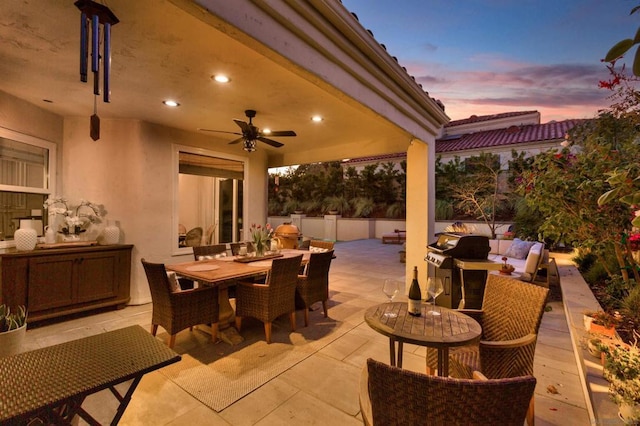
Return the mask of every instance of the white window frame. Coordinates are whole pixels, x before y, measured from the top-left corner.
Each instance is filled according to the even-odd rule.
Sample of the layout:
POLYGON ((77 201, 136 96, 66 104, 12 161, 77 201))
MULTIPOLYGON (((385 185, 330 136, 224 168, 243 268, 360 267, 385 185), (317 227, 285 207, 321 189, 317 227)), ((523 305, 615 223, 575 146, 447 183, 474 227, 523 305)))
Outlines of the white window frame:
MULTIPOLYGON (((242 222, 246 224, 247 207, 248 203, 247 180, 249 165, 249 158, 190 146, 176 144, 172 144, 173 182, 173 206, 172 217, 171 248, 172 255, 177 256, 190 255, 193 251, 192 247, 178 247, 179 238, 178 234, 179 216, 179 156, 180 152, 184 152, 206 156, 226 159, 241 162, 243 163, 243 204, 244 205, 242 222)), ((234 220, 233 229, 233 235, 237 235, 237 224, 234 220)), ((234 187, 234 197, 237 196, 237 187, 234 187)), ((234 204, 234 218, 237 214, 236 206, 234 204)))
MULTIPOLYGON (((13 140, 18 142, 43 148, 49 150, 48 160, 47 175, 44 188, 38 188, 12 185, 0 184, 0 191, 21 192, 35 194, 41 194, 50 196, 56 193, 57 159, 57 144, 37 137, 0 127, 0 137, 13 140)), ((0 248, 5 248, 14 247, 16 243, 12 240, 7 241, 0 241, 0 248)), ((45 213, 43 208, 43 215, 45 213)))

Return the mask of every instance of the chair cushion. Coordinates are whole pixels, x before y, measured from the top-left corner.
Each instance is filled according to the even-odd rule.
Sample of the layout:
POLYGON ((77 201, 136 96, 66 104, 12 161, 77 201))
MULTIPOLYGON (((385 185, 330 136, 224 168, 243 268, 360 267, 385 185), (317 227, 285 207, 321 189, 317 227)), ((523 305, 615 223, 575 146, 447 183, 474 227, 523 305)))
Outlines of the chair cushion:
POLYGON ((310 246, 309 249, 310 252, 320 253, 327 252, 328 250, 327 248, 323 248, 314 246, 310 246))
POLYGON ((526 259, 526 263, 524 268, 524 272, 528 274, 534 274, 538 266, 543 249, 544 245, 538 242, 533 244, 526 259))
POLYGON ((181 288, 178 282, 178 280, 175 272, 171 271, 167 271, 167 276, 171 285, 171 291, 173 292, 177 292, 181 291, 181 288))
POLYGON ((517 238, 514 238, 513 242, 509 248, 504 254, 504 256, 519 259, 525 259, 534 243, 534 242, 523 241, 517 238))

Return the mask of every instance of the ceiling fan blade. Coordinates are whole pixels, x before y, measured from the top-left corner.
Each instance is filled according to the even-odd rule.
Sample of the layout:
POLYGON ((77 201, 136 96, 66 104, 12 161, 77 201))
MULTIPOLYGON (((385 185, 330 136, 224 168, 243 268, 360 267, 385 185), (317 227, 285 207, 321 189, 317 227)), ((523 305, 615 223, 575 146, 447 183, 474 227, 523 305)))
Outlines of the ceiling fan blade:
POLYGON ((224 131, 201 128, 196 129, 200 131, 210 132, 221 133, 238 135, 242 135, 241 133, 235 132, 224 131))
POLYGON ((260 136, 258 136, 257 139, 258 140, 263 142, 274 147, 278 148, 284 146, 284 144, 267 138, 260 136))
POLYGON ((245 138, 244 137, 240 137, 240 138, 233 140, 230 142, 228 143, 231 144, 236 144, 245 140, 245 138))
POLYGON ((243 121, 236 119, 232 120, 241 128, 243 133, 250 133, 251 129, 249 124, 243 121))
POLYGON ((297 136, 297 135, 294 131, 290 130, 285 130, 287 131, 272 131, 268 133, 269 136, 278 137, 293 136, 297 136))

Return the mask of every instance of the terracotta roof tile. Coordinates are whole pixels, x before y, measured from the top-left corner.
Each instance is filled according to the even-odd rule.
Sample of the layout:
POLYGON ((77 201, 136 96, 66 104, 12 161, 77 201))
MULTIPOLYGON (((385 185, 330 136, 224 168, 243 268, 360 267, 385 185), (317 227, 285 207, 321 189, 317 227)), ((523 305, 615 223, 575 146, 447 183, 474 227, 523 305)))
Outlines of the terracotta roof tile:
POLYGON ((436 140, 436 153, 442 153, 466 150, 487 148, 520 144, 525 143, 549 141, 563 139, 566 133, 572 128, 587 120, 574 119, 557 122, 551 122, 543 124, 518 126, 514 126, 504 129, 497 129, 465 134, 452 137, 451 136, 436 140))
POLYGON ((473 115, 470 117, 465 119, 455 120, 449 122, 443 127, 449 127, 466 124, 475 123, 494 120, 498 119, 514 117, 522 115, 526 115, 538 112, 534 109, 533 111, 529 111, 509 112, 489 115, 479 116, 473 115))

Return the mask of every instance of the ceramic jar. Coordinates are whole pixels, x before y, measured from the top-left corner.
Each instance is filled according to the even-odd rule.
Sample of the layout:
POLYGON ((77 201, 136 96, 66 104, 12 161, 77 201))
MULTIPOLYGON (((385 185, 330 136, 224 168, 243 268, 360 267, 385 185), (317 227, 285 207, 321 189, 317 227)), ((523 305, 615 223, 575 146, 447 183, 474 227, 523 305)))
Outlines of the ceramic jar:
POLYGON ((22 251, 27 251, 32 250, 35 248, 38 239, 36 230, 31 228, 21 228, 15 231, 14 236, 15 246, 17 250, 22 251))
POLYGON ((102 244, 109 245, 118 244, 120 237, 120 230, 117 226, 114 221, 107 221, 107 225, 103 231, 103 235, 102 244))

